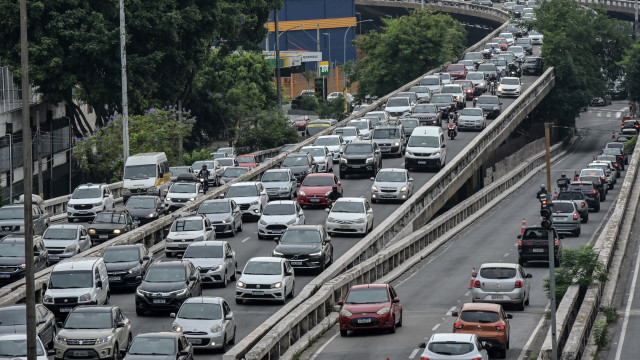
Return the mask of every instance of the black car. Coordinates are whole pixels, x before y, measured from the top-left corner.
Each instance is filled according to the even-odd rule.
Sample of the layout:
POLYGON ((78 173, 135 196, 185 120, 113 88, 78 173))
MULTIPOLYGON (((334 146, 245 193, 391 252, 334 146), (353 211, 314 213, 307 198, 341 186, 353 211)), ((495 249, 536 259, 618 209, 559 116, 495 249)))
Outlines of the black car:
POLYGON ((371 141, 353 141, 345 146, 340 161, 340 178, 344 178, 350 174, 366 174, 370 177, 375 177, 379 169, 382 168, 382 160, 381 151, 376 143, 371 141))
POLYGON ((144 277, 140 276, 139 281, 142 281, 141 285, 137 288, 135 298, 136 314, 140 316, 144 315, 148 311, 164 311, 177 312, 184 301, 188 298, 202 295, 202 286, 199 272, 190 261, 167 261, 153 263, 148 269, 144 277))
POLYGON ((623 171, 625 167, 624 165, 625 163, 625 156, 622 150, 623 149, 615 148, 604 148, 603 150, 602 148, 600 155, 606 155, 615 156, 618 164, 619 164, 621 170, 623 171))
POLYGON ((126 245, 118 245, 110 246, 104 251, 103 256, 109 279, 109 284, 111 288, 124 287, 128 287, 140 285, 141 281, 139 277, 143 277, 153 261, 153 254, 149 252, 146 246, 142 244, 128 244, 126 245))
POLYGON ((106 211, 98 214, 89 226, 88 232, 93 244, 101 243, 107 241, 123 234, 137 228, 137 225, 132 218, 128 211, 106 211))
POLYGON ((155 333, 141 333, 134 338, 128 350, 123 348, 120 352, 125 356, 127 360, 193 360, 193 346, 187 340, 182 332, 157 332, 155 333))
POLYGON ((502 110, 502 103, 498 97, 493 95, 483 95, 477 98, 476 107, 483 109, 484 113, 487 114, 487 118, 497 118, 500 114, 502 110))
MULTIPOLYGON (((411 113, 410 118, 417 119, 420 126, 433 125, 440 126, 443 118, 443 114, 439 107, 434 104, 418 104, 413 108, 411 113)), ((410 136, 410 134, 407 135, 410 136)))
POLYGON ((521 266, 525 266, 528 261, 548 261, 549 257, 548 241, 549 231, 553 231, 554 247, 554 266, 556 267, 560 266, 559 254, 562 248, 561 238, 554 228, 548 229, 540 227, 526 227, 522 235, 518 235, 518 262, 521 266))
POLYGON ((640 134, 640 122, 636 120, 626 120, 622 122, 621 127, 621 134, 626 135, 624 134, 629 134, 632 136, 639 134, 640 134))
MULTIPOLYGON (((25 239, 24 235, 18 234, 12 234, 0 239, 0 285, 7 284, 19 280, 25 276, 25 239)), ((36 273, 48 266, 48 252, 45 247, 41 236, 33 236, 34 252, 34 272, 36 273)))
POLYGON ((282 257, 288 259, 290 263, 294 268, 310 269, 315 269, 320 273, 333 262, 333 247, 330 241, 331 239, 322 225, 291 225, 283 234, 278 241, 278 244, 271 254, 275 257, 282 257))
POLYGON ((431 104, 435 104, 442 113, 441 117, 443 118, 447 116, 449 112, 455 109, 457 105, 457 102, 455 98, 452 94, 434 94, 431 99, 431 104))
POLYGON ((280 165, 280 168, 286 169, 287 168, 291 169, 298 182, 301 183, 308 174, 315 173, 317 172, 317 165, 313 157, 308 153, 292 153, 287 155, 280 165))
POLYGON ((591 182, 574 181, 568 186, 568 191, 580 191, 584 194, 588 207, 594 209, 594 212, 599 212, 600 208, 600 199, 599 192, 591 182))
POLYGON ((286 144, 282 146, 282 147, 279 151, 280 154, 284 153, 294 147, 300 144, 286 144))
POLYGON ((578 181, 583 182, 591 182, 594 186, 594 188, 598 191, 600 200, 601 202, 606 200, 607 186, 605 186, 605 181, 603 181, 600 177, 592 176, 583 176, 578 178, 578 181))
MULTIPOLYGON (((0 335, 20 333, 26 333, 26 304, 18 304, 2 307, 0 307, 0 335)), ((53 348, 55 333, 55 316, 51 311, 41 304, 36 304, 36 332, 45 347, 53 348)))
POLYGON ((144 195, 136 195, 130 197, 126 203, 125 207, 133 219, 137 221, 141 224, 147 223, 157 219, 161 216, 165 215, 166 211, 162 201, 158 196, 144 195))
POLYGON ((400 119, 399 118, 398 123, 402 125, 405 133, 405 139, 408 139, 411 135, 411 134, 416 127, 420 125, 418 119, 410 118, 403 118, 405 119, 400 119))

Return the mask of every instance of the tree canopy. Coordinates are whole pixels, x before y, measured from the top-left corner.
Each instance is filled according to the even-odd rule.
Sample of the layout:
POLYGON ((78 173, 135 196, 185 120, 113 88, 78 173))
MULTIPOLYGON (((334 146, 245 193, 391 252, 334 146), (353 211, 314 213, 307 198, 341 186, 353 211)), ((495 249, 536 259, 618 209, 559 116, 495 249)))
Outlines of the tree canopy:
POLYGON ((625 54, 624 58, 619 64, 623 67, 625 74, 623 85, 627 92, 630 100, 635 101, 640 101, 640 44, 635 42, 629 50, 625 54))

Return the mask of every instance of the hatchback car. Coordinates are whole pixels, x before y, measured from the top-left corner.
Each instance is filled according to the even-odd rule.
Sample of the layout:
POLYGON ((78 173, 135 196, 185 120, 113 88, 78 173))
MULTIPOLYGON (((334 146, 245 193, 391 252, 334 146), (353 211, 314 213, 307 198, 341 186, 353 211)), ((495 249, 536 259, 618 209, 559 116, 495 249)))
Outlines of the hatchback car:
POLYGON ((149 251, 147 247, 143 244, 125 244, 121 245, 113 245, 104 250, 103 256, 109 279, 109 285, 111 288, 128 287, 134 287, 140 285, 141 279, 145 274, 147 270, 154 260, 153 253, 149 251))
POLYGON ((386 104, 384 110, 389 113, 390 119, 393 120, 403 116, 411 112, 413 106, 408 98, 402 97, 395 97, 389 99, 386 104))
POLYGON ((127 200, 125 207, 133 219, 140 224, 148 223, 166 214, 166 208, 160 198, 161 197, 149 195, 133 195, 127 200))
POLYGON ((147 360, 151 359, 158 360, 193 360, 193 347, 182 333, 170 332, 157 332, 153 333, 142 333, 137 335, 133 340, 125 355, 126 360, 147 360))
POLYGON ((181 259, 190 261, 199 271, 202 285, 209 284, 219 284, 223 287, 226 287, 229 281, 235 281, 237 266, 236 253, 231 247, 230 243, 226 241, 209 241, 190 244, 181 259))
POLYGON ((463 109, 466 105, 466 94, 461 84, 450 84, 444 85, 441 89, 440 94, 452 94, 456 101, 456 105, 458 109, 463 109))
POLYGON ((458 80, 454 81, 454 85, 455 84, 461 85, 466 96, 466 100, 472 100, 474 96, 479 94, 480 92, 481 91, 475 89, 474 86, 473 82, 470 80, 464 79, 460 79, 462 80, 458 80))
MULTIPOLYGON (((27 341, 26 332, 14 333, 0 335, 0 359, 23 360, 27 360, 27 341)), ((36 360, 48 360, 48 356, 44 346, 40 338, 36 336, 35 350, 36 360)))
POLYGON ((339 196, 342 196, 343 191, 342 184, 334 174, 311 174, 305 178, 301 185, 300 189, 298 192, 297 201, 301 206, 308 205, 327 205, 331 202, 329 196, 331 193, 334 185, 338 187, 339 196))
POLYGON ((549 262, 549 230, 554 242, 553 248, 554 254, 554 267, 560 267, 560 255, 562 248, 562 243, 560 240, 562 237, 554 228, 548 229, 540 227, 525 227, 522 235, 517 235, 518 241, 517 245, 518 251, 518 263, 522 266, 526 265, 529 261, 536 261, 549 262))
POLYGON ((299 152, 297 153, 291 153, 286 156, 280 164, 280 168, 285 169, 287 168, 291 170, 299 183, 309 174, 318 172, 316 163, 312 156, 307 153, 299 152))
POLYGON ((627 164, 628 164, 628 154, 625 147, 625 144, 620 142, 614 141, 616 142, 608 142, 605 146, 605 148, 616 148, 621 150, 624 156, 624 163, 627 164))
POLYGON ((497 96, 489 95, 483 95, 477 98, 476 106, 482 109, 488 118, 493 118, 493 119, 497 118, 500 114, 502 110, 502 103, 497 96))
POLYGON ((243 229, 243 225, 242 214, 240 210, 240 206, 232 199, 215 199, 203 201, 197 211, 197 214, 205 216, 214 228, 216 234, 226 234, 231 236, 235 236, 236 232, 241 232, 243 229))
POLYGON ((251 169, 259 166, 260 164, 257 160, 256 155, 246 154, 244 155, 239 155, 236 159, 238 162, 238 166, 242 167, 246 167, 251 169))
POLYGON ((238 272, 239 278, 236 282, 236 289, 235 300, 237 304, 241 304, 246 300, 253 300, 276 301, 284 305, 287 297, 293 298, 295 294, 295 280, 294 271, 289 261, 283 258, 269 257, 254 257, 247 262, 242 272, 238 272))
MULTIPOLYGON (((26 275, 25 236, 22 234, 12 234, 0 238, 0 286, 22 279, 26 275)), ((33 236, 34 256, 32 272, 36 273, 44 269, 49 266, 48 253, 41 236, 33 236)))
POLYGON ((431 96, 431 92, 428 87, 424 86, 412 86, 409 90, 410 92, 414 92, 416 95, 418 99, 417 103, 428 103, 430 100, 431 96))
POLYGON ((330 151, 324 146, 306 146, 301 148, 300 152, 306 152, 310 154, 313 158, 316 163, 317 167, 317 172, 328 172, 333 171, 333 164, 332 155, 330 151))
POLYGON ((367 199, 351 197, 342 197, 335 202, 331 209, 326 209, 329 214, 325 223, 325 228, 330 235, 336 233, 344 233, 367 234, 373 229, 374 223, 374 217, 373 210, 367 199))
POLYGON ((270 169, 265 171, 261 179, 261 181, 265 189, 270 200, 277 199, 292 199, 297 192, 298 185, 297 180, 290 169, 270 169))
POLYGON ((250 216, 259 219, 268 200, 268 195, 261 182, 240 182, 230 186, 226 193, 224 194, 224 198, 233 200, 239 205, 242 216, 250 216))
POLYGON ((455 64, 451 64, 446 68, 446 72, 450 74, 452 80, 462 79, 466 79, 467 70, 464 64, 457 63, 455 64))
POLYGON ((442 85, 442 83, 439 76, 437 75, 428 75, 424 77, 423 78, 418 85, 423 86, 424 86, 428 88, 432 94, 434 94, 439 92, 442 85))
POLYGON ((476 107, 470 108, 465 108, 460 111, 458 119, 458 126, 459 130, 465 129, 482 130, 486 127, 486 116, 482 108, 476 107))
POLYGON ((42 237, 44 245, 48 252, 48 259, 50 265, 62 260, 76 255, 87 250, 91 247, 91 241, 84 226, 71 224, 54 224, 47 228, 42 237))
POLYGON ((489 360, 487 349, 491 348, 491 343, 482 343, 475 334, 436 333, 430 336, 428 343, 421 343, 417 347, 425 349, 421 355, 421 359, 436 360, 453 360, 460 359, 489 360))
POLYGON ((390 284, 366 284, 352 286, 349 290, 344 300, 337 303, 342 306, 339 316, 340 335, 344 337, 348 335, 348 331, 354 331, 366 329, 388 329, 390 333, 395 333, 397 327, 401 327, 403 322, 402 313, 402 306, 395 290, 390 284))
POLYGON ((371 136, 371 130, 373 127, 370 120, 366 118, 362 118, 358 119, 350 120, 347 124, 347 126, 351 126, 356 127, 359 129, 359 133, 361 137, 361 139, 365 140, 369 140, 371 136))
MULTIPOLYGON (((172 166, 174 167, 169 167, 169 171, 171 176, 171 181, 174 182, 176 181, 178 176, 184 173, 194 173, 193 168, 190 166, 172 166)), ((218 155, 222 155, 224 154, 220 154, 218 155)))
POLYGON ((195 202, 198 198, 201 191, 199 182, 175 182, 169 189, 164 200, 165 207, 170 211, 177 209, 195 202))
POLYGON ((599 192, 591 182, 574 181, 570 183, 568 191, 580 191, 584 194, 588 207, 594 210, 594 212, 600 212, 600 199, 599 192))
POLYGON ((438 93, 433 95, 431 100, 431 104, 435 104, 442 113, 442 117, 447 116, 451 111, 455 111, 457 103, 455 96, 451 94, 442 94, 438 93))
POLYGON ((531 274, 526 274, 521 265, 510 263, 486 263, 481 265, 479 271, 474 275, 472 294, 472 302, 483 302, 507 304, 514 304, 518 306, 519 310, 524 310, 525 305, 529 305, 530 293, 530 282, 531 274))
POLYGON ((379 200, 397 200, 406 201, 413 193, 414 185, 413 180, 410 176, 408 170, 397 168, 386 168, 379 171, 375 178, 371 178, 374 182, 371 188, 371 202, 375 203, 379 200))
POLYGON ((314 269, 321 272, 329 265, 333 262, 333 248, 330 237, 321 225, 297 225, 293 224, 282 235, 278 241, 278 243, 272 254, 275 257, 280 257, 288 259, 292 267, 306 269, 314 269))
POLYGON ((570 232, 575 236, 579 236, 581 232, 581 226, 580 215, 573 201, 569 200, 554 200, 552 207, 552 223, 557 232, 561 233, 570 232))
POLYGON ((484 73, 475 71, 474 72, 470 72, 468 73, 466 78, 467 80, 472 82, 474 86, 474 89, 478 91, 477 92, 479 95, 487 90, 487 82, 484 73))
POLYGON ((249 168, 236 166, 229 166, 224 169, 221 173, 219 181, 220 185, 223 185, 249 172, 250 170, 249 168))
POLYGON ((258 239, 280 237, 290 225, 299 225, 305 223, 305 217, 304 212, 300 205, 294 200, 278 200, 269 202, 265 208, 261 217, 258 223, 258 239))
POLYGON ((587 200, 584 194, 580 191, 561 191, 557 196, 557 200, 568 200, 573 201, 579 214, 581 218, 582 223, 588 222, 589 215, 588 214, 588 207, 587 200))
MULTIPOLYGON (((26 333, 26 304, 17 304, 0 307, 0 336, 8 334, 26 333)), ((36 304, 36 333, 45 346, 52 349, 54 345, 54 338, 56 334, 56 322, 54 314, 47 308, 41 304, 36 304)))
POLYGON ((193 215, 195 216, 180 217, 175 220, 171 226, 165 242, 165 252, 167 257, 170 257, 183 254, 187 247, 194 242, 216 240, 215 231, 211 223, 208 218, 202 215, 193 215))
MULTIPOLYGON (((349 143, 352 141, 361 140, 362 136, 358 128, 354 126, 347 126, 343 127, 336 128, 333 132, 333 136, 341 136, 345 144, 349 143)), ((339 149, 342 150, 342 147, 339 149)))
POLYGON ((141 277, 142 283, 136 290, 135 301, 136 314, 141 317, 148 311, 177 311, 185 300, 193 296, 202 296, 202 284, 199 271, 195 267, 189 260, 182 261, 167 261, 152 263, 144 277, 141 277))
POLYGON ((88 233, 93 244, 101 243, 107 241, 123 234, 137 228, 137 223, 135 223, 130 214, 126 211, 109 211, 98 214, 89 226, 88 233))
POLYGON ((172 330, 176 332, 181 332, 185 335, 188 342, 192 344, 195 349, 219 349, 226 350, 227 345, 235 343, 236 333, 236 323, 234 315, 226 301, 220 297, 205 297, 201 296, 188 299, 182 305, 177 313, 169 314, 175 319, 172 325, 172 330))
POLYGON ((340 156, 341 151, 343 146, 346 142, 341 135, 328 135, 324 136, 321 136, 316 139, 314 146, 326 146, 331 153, 332 155, 333 164, 339 162, 340 156))
POLYGON ((506 351, 510 346, 510 324, 509 319, 513 318, 511 314, 506 314, 500 304, 484 303, 464 303, 459 312, 452 312, 452 316, 456 318, 453 327, 453 333, 457 333, 476 334, 481 342, 485 342, 491 344, 491 350, 497 350, 500 358, 506 358, 506 351))

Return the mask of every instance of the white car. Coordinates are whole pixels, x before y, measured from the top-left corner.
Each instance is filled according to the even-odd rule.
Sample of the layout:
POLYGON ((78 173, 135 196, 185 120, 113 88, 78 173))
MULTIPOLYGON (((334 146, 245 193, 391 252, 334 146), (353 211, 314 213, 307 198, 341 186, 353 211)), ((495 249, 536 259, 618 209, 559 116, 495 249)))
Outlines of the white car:
POLYGON ((228 344, 234 344, 236 336, 236 323, 234 315, 226 301, 220 297, 210 297, 200 296, 188 298, 181 306, 178 312, 169 314, 175 319, 172 325, 172 330, 176 332, 183 332, 189 343, 196 349, 220 349, 225 350, 228 344))
POLYGON ((240 276, 236 283, 235 300, 237 304, 241 304, 246 300, 255 300, 276 301, 284 305, 287 297, 293 298, 295 294, 295 278, 294 271, 287 259, 274 257, 253 257, 246 264, 243 271, 238 273, 240 276))
POLYGON ((497 95, 502 97, 507 96, 512 96, 517 97, 521 94, 522 90, 522 85, 519 77, 502 77, 497 89, 497 95))
POLYGON ((443 85, 453 84, 451 76, 449 73, 443 72, 444 73, 439 73, 438 76, 440 77, 442 85, 445 86, 443 85))
POLYGON ((388 100, 384 109, 390 116, 390 120, 394 120, 404 116, 405 115, 410 113, 413 107, 409 99, 400 97, 400 98, 395 97, 388 100))
POLYGON ((194 215, 196 216, 178 217, 173 223, 166 238, 165 247, 166 256, 169 257, 179 254, 183 254, 189 245, 194 242, 215 240, 215 230, 208 218, 202 215, 194 215))
POLYGON ((515 38, 513 34, 509 32, 503 32, 505 33, 501 33, 496 37, 506 39, 507 41, 508 46, 510 46, 514 44, 515 40, 515 38))
POLYGON ((296 200, 280 200, 278 201, 272 201, 268 203, 258 223, 258 239, 280 237, 289 226, 294 225, 300 225, 305 224, 305 215, 303 210, 296 200))
POLYGON ((432 94, 438 93, 439 92, 442 85, 440 78, 438 75, 427 75, 419 82, 420 86, 426 86, 432 94))
POLYGON ((203 241, 193 243, 188 246, 182 258, 184 260, 189 260, 199 271, 202 285, 209 284, 219 284, 226 288, 228 282, 236 279, 237 263, 235 252, 227 241, 203 241))
POLYGON ((421 358, 425 359, 440 360, 470 359, 483 360, 488 360, 489 358, 487 350, 492 346, 487 341, 485 346, 479 339, 476 334, 460 333, 438 333, 431 336, 428 343, 422 343, 417 346, 424 349, 421 358))
MULTIPOLYGON (((328 95, 327 96, 327 100, 332 101, 330 100, 335 100, 339 98, 343 98, 344 96, 345 95, 341 92, 333 92, 328 95)), ((353 95, 349 93, 347 93, 347 101, 348 103, 352 103, 354 99, 353 95)))
POLYGON ((164 206, 170 210, 176 209, 192 203, 196 201, 199 196, 200 191, 201 191, 199 182, 176 182, 170 187, 164 200, 164 206))
MULTIPOLYGON (((16 334, 13 333, 9 334, 4 334, 0 335, 0 359, 23 360, 27 360, 27 343, 26 334, 22 333, 16 334)), ((39 337, 36 336, 36 360, 47 360, 48 358, 47 352, 42 343, 39 337)))
POLYGON ((306 146, 301 148, 300 152, 308 152, 314 159, 317 165, 317 172, 329 172, 333 170, 333 162, 332 155, 328 148, 324 146, 306 146))
POLYGON ((440 94, 449 94, 453 95, 456 101, 457 106, 460 110, 466 106, 466 95, 462 86, 458 84, 450 84, 444 85, 441 89, 440 94))
POLYGON ((263 210, 267 204, 268 198, 267 192, 261 182, 240 182, 230 186, 224 196, 225 198, 234 200, 238 204, 243 215, 252 216, 258 218, 262 215, 263 210))
POLYGON ((103 183, 101 184, 93 184, 89 183, 77 187, 72 194, 70 199, 67 204, 67 217, 68 221, 72 222, 76 219, 92 219, 99 213, 106 210, 115 210, 115 199, 108 185, 103 183))
POLYGON ((353 141, 361 140, 362 137, 358 128, 354 126, 347 126, 343 127, 336 128, 333 132, 333 136, 340 136, 345 143, 340 147, 340 151, 342 151, 344 145, 353 141))
POLYGON ((528 34, 529 39, 530 38, 533 45, 542 45, 543 43, 543 34, 535 30, 531 30, 528 34))
POLYGON ((356 197, 342 197, 335 202, 331 209, 326 209, 329 213, 325 225, 327 232, 331 235, 337 233, 349 233, 366 234, 372 230, 374 218, 373 210, 367 199, 356 197))
POLYGON ((361 119, 350 120, 347 124, 347 126, 354 126, 358 128, 362 139, 365 140, 369 140, 371 135, 371 129, 373 128, 369 119, 363 118, 359 118, 361 119))
POLYGON ((346 142, 341 135, 328 135, 324 136, 321 136, 316 139, 314 146, 325 146, 330 151, 332 155, 332 159, 333 163, 339 162, 341 152, 343 147, 346 142))
POLYGON ((482 108, 474 107, 469 108, 465 108, 461 110, 458 119, 458 129, 476 129, 481 130, 486 127, 486 116, 482 108))
POLYGON ((372 111, 367 113, 366 116, 368 118, 372 118, 370 117, 375 116, 379 119, 377 124, 375 125, 383 125, 388 124, 390 119, 389 114, 389 113, 383 110, 384 111, 372 111))

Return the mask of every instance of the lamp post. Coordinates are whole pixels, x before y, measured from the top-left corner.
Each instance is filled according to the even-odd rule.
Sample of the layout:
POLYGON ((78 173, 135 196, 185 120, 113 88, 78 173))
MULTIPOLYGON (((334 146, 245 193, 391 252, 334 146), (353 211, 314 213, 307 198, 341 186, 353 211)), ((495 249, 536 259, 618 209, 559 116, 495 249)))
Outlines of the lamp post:
MULTIPOLYGON (((346 45, 347 35, 351 27, 357 24, 365 22, 371 22, 374 20, 372 19, 368 19, 366 20, 358 21, 353 24, 350 25, 345 32, 344 39, 343 48, 344 52, 343 57, 343 72, 344 70, 344 65, 346 62, 346 45)), ((347 83, 347 75, 345 70, 344 77, 344 86, 346 89, 347 83)))
POLYGON ((121 74, 122 118, 123 132, 123 159, 125 164, 129 155, 129 141, 128 118, 128 109, 127 86, 126 56, 126 42, 125 19, 125 15, 124 0, 119 1, 120 30, 121 74))
MULTIPOLYGON (((331 47, 331 34, 329 33, 323 33, 324 36, 328 36, 329 40, 328 41, 329 59, 329 70, 331 71, 332 66, 331 47)), ((330 73, 329 75, 331 82, 331 89, 333 92, 333 78, 330 73)))

